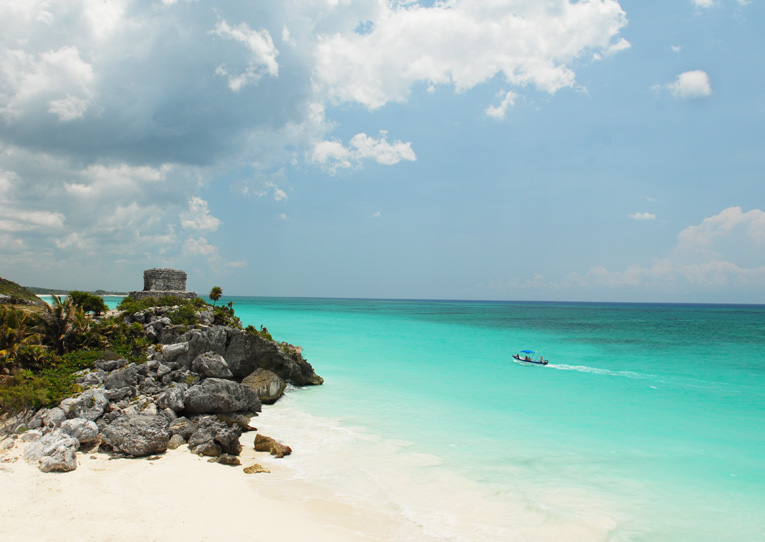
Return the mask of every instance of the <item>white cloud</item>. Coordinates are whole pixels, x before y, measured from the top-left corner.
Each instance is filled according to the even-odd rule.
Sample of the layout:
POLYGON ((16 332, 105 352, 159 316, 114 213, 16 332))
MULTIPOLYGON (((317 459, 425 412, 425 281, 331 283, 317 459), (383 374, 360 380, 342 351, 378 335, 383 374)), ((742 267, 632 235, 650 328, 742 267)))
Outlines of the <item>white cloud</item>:
POLYGON ((366 160, 371 160, 384 165, 394 165, 402 160, 411 161, 416 161, 416 156, 410 142, 404 143, 400 141, 387 142, 387 131, 381 131, 379 140, 362 133, 357 134, 350 140, 348 148, 338 141, 322 141, 314 145, 310 160, 321 165, 334 174, 337 170, 359 166, 366 160))
POLYGON ((515 99, 517 98, 517 94, 512 91, 507 91, 502 97, 500 104, 496 106, 490 106, 486 109, 485 113, 490 116, 499 120, 504 120, 507 110, 515 105, 515 99))
POLYGON ((381 217, 381 213, 380 211, 376 211, 370 216, 373 218, 379 218, 381 217))
POLYGON ((212 257, 217 256, 218 250, 215 246, 210 244, 205 237, 200 237, 197 239, 191 238, 187 239, 184 245, 184 253, 193 256, 199 256, 212 257))
POLYGON ((246 45, 251 53, 252 57, 245 71, 237 75, 231 75, 223 64, 216 69, 216 74, 228 77, 230 89, 236 92, 248 84, 257 82, 265 72, 274 77, 278 77, 279 65, 276 59, 279 53, 273 42, 270 33, 266 30, 252 30, 245 22, 232 27, 225 21, 220 21, 215 28, 214 33, 221 37, 232 39, 246 45))
POLYGON ((715 5, 715 0, 692 0, 693 4, 697 7, 702 8, 709 8, 715 5))
POLYGON ((652 213, 646 212, 636 212, 628 215, 631 219, 640 221, 649 220, 655 220, 656 216, 652 213))
POLYGON ((230 261, 225 264, 227 267, 236 268, 244 268, 248 266, 247 262, 240 260, 236 261, 230 261))
POLYGON ((563 287, 581 286, 586 287, 632 287, 670 292, 690 286, 711 289, 730 286, 765 287, 765 212, 756 208, 744 213, 740 207, 732 207, 704 220, 699 225, 686 227, 678 234, 676 247, 665 258, 658 258, 649 266, 633 265, 622 271, 612 271, 600 266, 592 267, 584 276, 573 272, 558 286, 563 287))
POLYGON ((207 202, 198 196, 194 196, 189 201, 188 209, 180 214, 181 225, 184 229, 191 230, 195 230, 205 232, 211 232, 216 231, 222 222, 217 218, 213 216, 209 213, 207 202))
POLYGON ((667 87, 675 97, 684 99, 705 97, 711 95, 712 91, 708 74, 701 70, 695 70, 682 73, 678 76, 675 82, 671 83, 667 87))
POLYGON ((452 0, 425 7, 418 5, 400 6, 378 3, 369 17, 374 27, 370 33, 342 32, 321 35, 317 44, 315 82, 331 99, 340 102, 358 102, 374 110, 392 101, 405 101, 414 83, 452 84, 459 93, 500 75, 510 86, 521 87, 532 85, 549 94, 574 85, 576 75, 568 64, 581 56, 599 50, 609 55, 630 46, 625 39, 617 39, 617 34, 626 23, 625 13, 615 0, 591 2, 475 2, 452 0))

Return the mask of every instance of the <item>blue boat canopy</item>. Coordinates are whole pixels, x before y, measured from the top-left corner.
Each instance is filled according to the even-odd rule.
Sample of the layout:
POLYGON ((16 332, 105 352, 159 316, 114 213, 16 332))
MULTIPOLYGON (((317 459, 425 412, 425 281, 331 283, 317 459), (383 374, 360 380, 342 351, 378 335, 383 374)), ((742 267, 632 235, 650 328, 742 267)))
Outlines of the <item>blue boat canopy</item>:
POLYGON ((534 351, 530 350, 521 350, 521 353, 530 354, 536 353, 534 351))

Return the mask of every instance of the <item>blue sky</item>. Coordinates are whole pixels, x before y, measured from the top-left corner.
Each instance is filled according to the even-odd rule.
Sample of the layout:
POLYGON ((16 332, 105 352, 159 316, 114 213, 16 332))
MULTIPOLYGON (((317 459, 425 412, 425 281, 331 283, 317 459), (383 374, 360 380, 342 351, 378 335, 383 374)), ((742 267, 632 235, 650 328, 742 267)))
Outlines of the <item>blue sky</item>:
POLYGON ((500 0, 431 2, 359 0, 212 1, 178 0, 5 0, 0 13, 0 276, 28 285, 88 289, 141 289, 144 268, 173 267, 188 271, 189 287, 205 293, 214 284, 233 295, 531 300, 652 301, 765 303, 765 42, 761 30, 765 9, 758 0, 549 0, 500 0))

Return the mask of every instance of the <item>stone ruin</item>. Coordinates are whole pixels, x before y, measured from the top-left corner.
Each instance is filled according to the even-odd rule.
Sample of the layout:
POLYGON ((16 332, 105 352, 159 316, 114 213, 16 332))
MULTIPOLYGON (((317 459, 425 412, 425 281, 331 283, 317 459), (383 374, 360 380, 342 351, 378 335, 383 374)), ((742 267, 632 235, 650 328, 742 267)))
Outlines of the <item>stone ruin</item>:
POLYGON ((187 275, 184 271, 166 268, 155 268, 144 271, 144 287, 143 291, 134 291, 129 293, 130 297, 137 300, 153 297, 173 296, 185 299, 195 299, 198 293, 186 290, 186 285, 187 275))

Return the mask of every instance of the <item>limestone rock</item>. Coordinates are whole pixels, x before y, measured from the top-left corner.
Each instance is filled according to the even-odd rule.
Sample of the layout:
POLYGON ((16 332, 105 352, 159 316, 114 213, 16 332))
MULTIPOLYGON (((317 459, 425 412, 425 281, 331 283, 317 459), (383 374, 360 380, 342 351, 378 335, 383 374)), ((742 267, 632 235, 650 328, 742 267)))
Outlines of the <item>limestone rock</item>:
POLYGON ((180 417, 169 424, 168 429, 172 435, 180 435, 186 442, 197 430, 197 424, 184 417, 180 417))
POLYGON ((181 412, 185 407, 183 397, 184 389, 179 387, 173 387, 160 394, 157 400, 157 405, 163 409, 168 408, 176 412, 181 412))
POLYGON ((80 444, 77 440, 59 430, 55 430, 28 444, 22 455, 29 463, 35 465, 43 472, 68 472, 76 469, 77 465, 76 458, 76 450, 80 444))
POLYGON ((69 419, 76 418, 82 418, 93 421, 102 415, 106 406, 110 402, 102 389, 90 389, 75 397, 67 398, 61 401, 59 406, 64 412, 69 419))
POLYGON ((199 384, 192 386, 186 390, 183 396, 183 400, 185 407, 184 411, 187 415, 215 413, 239 412, 243 411, 258 412, 261 408, 261 404, 254 392, 248 387, 233 381, 214 378, 208 378, 199 384))
POLYGON ((278 458, 282 458, 286 455, 290 455, 292 451, 290 447, 279 443, 273 439, 257 433, 254 443, 255 451, 268 452, 278 458))
POLYGON ((230 454, 226 453, 222 453, 218 459, 218 463, 233 466, 237 466, 241 465, 240 459, 235 455, 230 454))
POLYGON ((242 380, 242 384, 247 386, 254 391, 262 403, 267 404, 273 404, 283 395, 286 388, 286 382, 276 374, 265 369, 259 368, 242 380))
POLYGON ((212 416, 206 416, 198 419, 197 429, 194 433, 188 440, 189 449, 193 453, 197 453, 201 455, 219 455, 222 453, 237 455, 241 452, 241 446, 239 442, 239 438, 242 433, 240 426, 229 426, 212 416))
POLYGON ((206 352, 196 357, 192 362, 191 369, 196 372, 204 375, 210 377, 228 379, 234 377, 228 366, 224 358, 219 354, 212 352, 206 352))
POLYGON ((179 434, 173 434, 170 439, 168 443, 168 449, 174 450, 181 446, 186 442, 183 437, 179 434))
POLYGON ((162 416, 151 416, 137 415, 132 417, 122 416, 104 428, 102 432, 102 438, 104 442, 115 450, 132 456, 139 457, 166 452, 170 437, 167 420, 162 416))
POLYGON ((94 442, 98 439, 99 432, 98 427, 93 421, 82 418, 76 418, 67 420, 62 423, 60 428, 63 433, 76 439, 81 445, 86 444, 90 444, 94 442))
POLYGON ((139 370, 135 364, 128 364, 127 366, 110 372, 104 380, 104 387, 108 390, 137 386, 138 382, 139 370))

